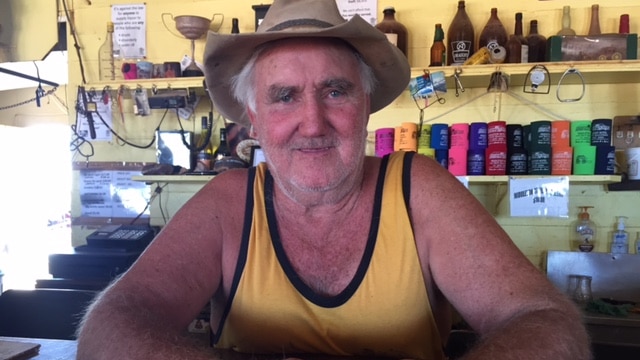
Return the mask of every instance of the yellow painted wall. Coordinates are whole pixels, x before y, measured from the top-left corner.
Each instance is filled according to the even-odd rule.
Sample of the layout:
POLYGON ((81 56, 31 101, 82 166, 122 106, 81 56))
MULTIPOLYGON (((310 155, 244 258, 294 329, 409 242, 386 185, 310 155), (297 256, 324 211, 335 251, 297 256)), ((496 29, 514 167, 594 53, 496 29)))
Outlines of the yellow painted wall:
MULTIPOLYGON (((640 192, 607 192, 603 185, 572 185, 570 196, 571 217, 567 219, 513 218, 508 217, 508 203, 499 200, 505 185, 471 185, 471 189, 495 215, 499 221, 534 264, 542 267, 544 252, 549 249, 564 250, 569 248, 570 226, 576 217, 578 205, 593 205, 592 216, 599 226, 599 240, 596 251, 607 251, 607 239, 616 215, 627 215, 633 239, 640 228, 640 213, 636 210, 640 201, 640 192)), ((226 18, 219 32, 230 32, 231 17, 240 18, 240 32, 254 31, 254 12, 251 6, 260 2, 219 0, 197 1, 155 0, 147 3, 147 40, 149 60, 153 62, 176 61, 190 52, 188 41, 172 34, 163 24, 162 13, 211 17, 216 13, 223 13, 226 18)), ((527 123, 533 120, 550 118, 548 113, 507 96, 488 95, 463 107, 469 100, 486 92, 486 83, 468 82, 466 91, 457 99, 452 93, 452 89, 445 95, 447 103, 434 105, 425 110, 425 119, 429 120, 446 113, 437 122, 466 122, 502 119, 512 123, 527 123)), ((630 78, 612 86, 601 79, 589 84, 584 99, 575 103, 560 103, 555 96, 555 86, 549 95, 527 95, 526 98, 554 113, 569 119, 588 119, 639 114, 640 84, 633 79, 639 74, 630 74, 630 78)), ((524 12, 525 34, 531 19, 538 19, 540 32, 546 36, 554 34, 560 27, 563 4, 572 6, 572 27, 579 33, 587 33, 591 3, 582 0, 548 1, 520 0, 489 3, 481 0, 467 0, 467 9, 478 35, 489 17, 490 6, 498 6, 500 17, 509 32, 513 31, 513 18, 516 11, 524 12)), ((409 59, 416 74, 426 67, 429 61, 428 52, 432 42, 435 23, 442 23, 445 33, 457 7, 457 0, 435 1, 397 0, 378 2, 379 14, 385 6, 395 6, 397 19, 409 28, 409 59)), ((90 3, 76 0, 73 4, 73 17, 82 51, 88 85, 97 80, 97 60, 98 48, 104 39, 105 25, 110 16, 110 4, 125 4, 131 1, 105 1, 95 0, 90 3)), ((371 132, 380 127, 394 126, 406 121, 418 121, 419 111, 406 91, 392 105, 372 116, 369 128, 371 132)), ((602 32, 616 32, 620 13, 630 13, 632 32, 640 32, 640 6, 636 0, 612 0, 599 5, 602 32)), ((154 149, 142 150, 105 143, 97 143, 95 161, 155 161, 154 149)), ((142 142, 150 138, 162 112, 156 110, 151 117, 133 117, 128 109, 125 120, 116 124, 116 130, 126 134, 130 140, 142 142)), ((69 73, 70 79, 68 103, 75 101, 76 86, 82 82, 77 57, 70 51, 69 73)), ((80 243, 89 229, 74 227, 74 243, 80 243)), ((162 130, 177 129, 177 122, 168 118, 162 125, 162 130)), ((208 111, 208 103, 203 101, 198 109, 197 119, 208 111)), ((204 40, 197 40, 196 57, 201 56, 204 40)), ((482 246, 482 239, 470 239, 470 246, 482 246)), ((79 203, 75 198, 72 214, 77 216, 79 203)), ((188 124, 195 130, 199 125, 198 121, 188 124)), ((71 114, 68 121, 73 122, 75 114, 71 114)), ((568 85, 573 92, 577 85, 568 85)), ((523 96, 520 89, 511 88, 523 96)), ((130 109, 130 101, 124 104, 130 109)))

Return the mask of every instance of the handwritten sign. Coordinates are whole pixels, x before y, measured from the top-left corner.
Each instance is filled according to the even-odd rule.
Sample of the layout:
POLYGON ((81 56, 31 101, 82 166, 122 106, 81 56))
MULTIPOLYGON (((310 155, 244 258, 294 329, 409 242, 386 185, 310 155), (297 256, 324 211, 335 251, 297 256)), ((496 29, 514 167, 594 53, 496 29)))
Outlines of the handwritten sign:
POLYGON ((510 213, 512 217, 549 217, 568 218, 569 214, 568 204, 569 196, 569 177, 524 178, 510 177, 509 182, 510 204, 510 213))
POLYGON ((124 54, 124 59, 140 59, 146 57, 146 4, 128 4, 126 5, 112 5, 112 21, 114 24, 114 37, 124 54))

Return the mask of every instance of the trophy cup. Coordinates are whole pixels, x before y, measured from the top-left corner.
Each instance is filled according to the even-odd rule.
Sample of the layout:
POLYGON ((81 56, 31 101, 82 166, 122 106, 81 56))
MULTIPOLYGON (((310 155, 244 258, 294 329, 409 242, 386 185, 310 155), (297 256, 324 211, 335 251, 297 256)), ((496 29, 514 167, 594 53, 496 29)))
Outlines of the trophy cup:
POLYGON ((192 77, 203 76, 203 72, 197 65, 195 59, 195 40, 202 38, 206 34, 208 30, 218 31, 224 19, 224 15, 219 13, 214 14, 212 18, 208 19, 203 17, 191 15, 174 16, 169 13, 163 13, 162 16, 163 23, 169 32, 170 32, 177 36, 174 32, 170 30, 166 23, 165 18, 167 16, 171 16, 171 18, 175 23, 175 27, 180 34, 185 38, 191 40, 191 62, 182 72, 182 77, 192 77), (217 17, 221 18, 215 27, 212 28, 212 24, 217 17))

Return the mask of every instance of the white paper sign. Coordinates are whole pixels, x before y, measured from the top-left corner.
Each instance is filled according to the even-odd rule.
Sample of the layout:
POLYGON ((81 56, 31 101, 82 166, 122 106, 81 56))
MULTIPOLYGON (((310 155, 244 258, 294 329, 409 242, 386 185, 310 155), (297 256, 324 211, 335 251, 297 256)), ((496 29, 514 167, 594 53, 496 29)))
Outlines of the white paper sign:
POLYGON ((526 178, 510 177, 509 182, 510 204, 510 215, 513 217, 549 217, 568 218, 569 214, 568 198, 569 198, 569 177, 552 177, 526 178))
POLYGON ((142 211, 146 212, 140 217, 149 217, 149 211, 145 208, 150 196, 150 186, 142 182, 131 180, 132 176, 140 175, 140 171, 108 170, 82 170, 80 173, 80 198, 81 202, 82 216, 93 217, 120 218, 136 218, 142 211))
POLYGON ((125 59, 140 59, 146 57, 146 4, 128 4, 126 5, 112 5, 112 21, 114 24, 114 37, 123 52, 125 59))
POLYGON ((373 26, 377 24, 377 0, 336 0, 337 5, 343 18, 347 20, 351 19, 356 13, 373 26))

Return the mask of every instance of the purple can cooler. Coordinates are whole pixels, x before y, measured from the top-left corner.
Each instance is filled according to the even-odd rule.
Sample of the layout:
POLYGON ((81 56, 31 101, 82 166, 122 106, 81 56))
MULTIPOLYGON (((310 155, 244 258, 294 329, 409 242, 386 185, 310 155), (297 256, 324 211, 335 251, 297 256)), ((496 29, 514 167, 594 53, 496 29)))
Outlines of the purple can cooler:
POLYGON ((475 122, 470 124, 469 129, 469 150, 483 150, 488 146, 487 139, 487 123, 479 122, 475 122))
POLYGON ((380 128, 375 131, 375 153, 376 157, 383 157, 388 154, 392 153, 394 150, 394 144, 395 128, 380 128))

